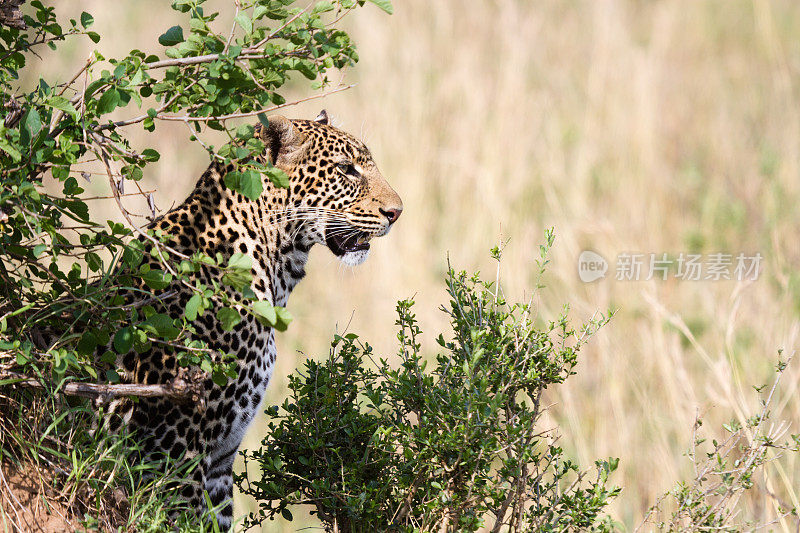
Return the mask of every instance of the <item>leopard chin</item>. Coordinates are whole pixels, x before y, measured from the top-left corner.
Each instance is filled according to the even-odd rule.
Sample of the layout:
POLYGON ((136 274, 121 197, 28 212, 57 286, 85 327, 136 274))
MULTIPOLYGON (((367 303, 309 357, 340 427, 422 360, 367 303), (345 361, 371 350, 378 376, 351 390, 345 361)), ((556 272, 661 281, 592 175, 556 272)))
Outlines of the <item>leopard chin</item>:
POLYGON ((348 266, 356 266, 361 264, 365 262, 369 255, 369 249, 362 249, 364 250, 350 251, 346 252, 342 255, 338 256, 340 261, 344 264, 348 266))

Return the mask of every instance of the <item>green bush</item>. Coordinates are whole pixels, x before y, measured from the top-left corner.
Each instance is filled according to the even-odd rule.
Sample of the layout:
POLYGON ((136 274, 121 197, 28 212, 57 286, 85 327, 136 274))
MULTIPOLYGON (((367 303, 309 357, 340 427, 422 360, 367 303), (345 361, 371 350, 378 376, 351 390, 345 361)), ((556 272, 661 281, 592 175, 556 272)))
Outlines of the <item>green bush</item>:
MULTIPOLYGON (((245 522, 250 526, 279 514, 291 519, 291 507, 306 504, 331 531, 477 531, 480 527, 496 531, 610 530, 612 526, 602 510, 620 491, 608 485, 608 476, 617 466, 617 459, 598 460, 592 473, 582 471, 557 444, 558 434, 541 424, 544 391, 573 375, 579 351, 592 333, 609 319, 603 315, 574 331, 567 322, 566 313, 557 320, 539 327, 531 304, 507 304, 500 286, 449 268, 446 281, 450 302, 443 310, 450 317, 452 332, 438 337, 439 353, 433 362, 423 357, 411 299, 397 304, 400 367, 395 368, 352 333, 334 337, 330 357, 321 363, 306 360, 303 371, 290 377, 290 397, 281 408, 269 407, 270 429, 259 450, 246 454, 246 460, 258 462, 260 479, 251 481, 243 474, 236 479, 242 492, 257 499, 261 507, 245 522)), ((552 238, 552 231, 541 251, 541 269, 552 238)))

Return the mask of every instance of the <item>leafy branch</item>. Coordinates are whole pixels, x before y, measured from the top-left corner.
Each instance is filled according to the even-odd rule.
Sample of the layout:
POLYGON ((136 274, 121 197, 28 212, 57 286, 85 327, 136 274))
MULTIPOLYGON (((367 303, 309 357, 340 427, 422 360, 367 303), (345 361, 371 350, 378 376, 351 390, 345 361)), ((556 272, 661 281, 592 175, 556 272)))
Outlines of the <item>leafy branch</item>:
MULTIPOLYGON (((359 59, 354 44, 340 26, 341 19, 365 4, 366 0, 319 1, 297 8, 291 0, 238 0, 232 3, 233 23, 222 31, 217 30, 219 14, 200 0, 172 0, 171 7, 181 15, 180 24, 164 29, 157 42, 144 42, 120 57, 106 57, 91 13, 77 12, 65 19, 40 0, 0 0, 0 103, 6 114, 0 125, 0 467, 0 485, 6 464, 48 466, 44 476, 70 494, 62 503, 90 529, 163 530, 167 513, 177 505, 157 490, 144 497, 142 487, 131 485, 130 525, 118 528, 119 505, 108 503, 109 491, 137 476, 122 472, 128 444, 114 438, 110 448, 98 448, 102 432, 90 431, 91 418, 85 398, 105 401, 124 396, 143 398, 159 396, 201 404, 208 379, 221 386, 236 375, 235 359, 198 339, 197 324, 212 315, 225 331, 233 330, 246 314, 282 332, 292 320, 287 311, 255 297, 251 259, 241 253, 192 250, 150 224, 162 214, 153 191, 139 186, 145 170, 161 157, 154 137, 135 145, 130 134, 138 130, 152 132, 165 121, 182 122, 189 131, 189 142, 197 142, 220 168, 229 169, 224 185, 255 201, 267 186, 287 187, 288 177, 264 157, 266 148, 248 117, 267 125, 269 112, 348 89, 342 73, 359 59), (117 362, 156 347, 174 355, 177 364, 168 383, 122 384, 117 362), (97 46, 64 80, 32 72, 49 55, 60 61, 59 45, 86 38, 97 46), (124 222, 97 219, 88 205, 96 201, 112 202, 124 222), (302 80, 311 91, 292 101, 283 96, 288 82, 302 80), (140 213, 128 207, 131 196, 141 197, 147 207, 140 213), (154 520, 148 527, 142 523, 142 497, 154 520), (216 147, 208 138, 213 134, 223 139, 216 147)), ((387 0, 372 0, 378 7, 392 11, 387 0)))
MULTIPOLYGON (((132 126, 154 131, 159 121, 181 121, 192 130, 191 139, 201 144, 212 159, 233 168, 241 177, 228 185, 254 199, 260 192, 262 175, 282 187, 286 178, 259 155, 265 150, 251 126, 230 126, 234 120, 254 116, 266 123, 265 113, 348 89, 340 83, 324 91, 288 102, 279 91, 294 73, 313 82, 312 88, 330 87, 329 70, 342 70, 359 59, 348 35, 336 27, 341 18, 363 4, 364 0, 321 1, 298 9, 288 0, 253 0, 236 3, 233 25, 223 34, 212 29, 218 13, 204 10, 204 0, 175 0, 171 7, 183 15, 186 24, 169 28, 159 37, 160 54, 133 50, 121 59, 107 58, 97 49, 65 83, 55 83, 41 78, 32 90, 25 90, 18 81, 35 47, 44 44, 55 50, 57 42, 85 36, 98 43, 102 37, 91 30, 95 18, 85 12, 64 24, 57 19, 53 8, 33 0, 23 10, 21 27, 1 26, 0 83, 3 104, 9 111, 0 130, 0 232, 1 276, 5 298, 0 303, 0 343, 30 353, 33 337, 50 328, 88 328, 84 336, 57 335, 59 349, 73 349, 74 372, 93 374, 92 350, 142 319, 120 314, 121 300, 139 292, 131 276, 144 276, 150 289, 158 291, 175 282, 193 290, 192 307, 184 318, 171 320, 169 341, 191 338, 195 318, 214 305, 225 309, 225 327, 234 327, 242 311, 273 320, 276 327, 285 328, 290 318, 283 310, 273 313, 247 293, 250 263, 236 258, 189 255, 174 248, 137 218, 153 219, 159 215, 153 192, 137 187, 146 166, 160 158, 157 148, 133 148, 125 133, 132 126), (106 173, 110 194, 126 224, 100 224, 92 220, 86 202, 99 196, 88 196, 78 178, 90 179, 97 164, 106 173), (218 268, 224 282, 206 288, 192 278, 199 268, 218 268), (122 200, 132 195, 144 197, 150 212, 146 215, 130 212, 122 200), (200 138, 208 130, 222 130, 230 143, 217 148, 200 138), (132 106, 147 110, 131 118, 109 120, 121 110, 132 106), (48 176, 62 183, 63 189, 58 196, 42 185, 48 176), (126 183, 133 183, 138 191, 125 193, 126 183)), ((186 344, 186 362, 210 368, 220 380, 230 371, 186 344)), ((145 305, 142 310, 152 317, 154 311, 145 305)), ((142 346, 149 342, 139 333, 142 346)), ((386 10, 386 2, 374 2, 386 10)))

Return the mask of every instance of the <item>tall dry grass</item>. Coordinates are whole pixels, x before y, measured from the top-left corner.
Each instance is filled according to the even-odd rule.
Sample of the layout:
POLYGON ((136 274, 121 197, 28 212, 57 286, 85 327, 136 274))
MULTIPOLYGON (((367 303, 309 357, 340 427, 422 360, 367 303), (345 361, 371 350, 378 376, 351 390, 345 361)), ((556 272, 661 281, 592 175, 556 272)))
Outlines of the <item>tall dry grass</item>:
MULTIPOLYGON (((535 282, 534 258, 544 227, 555 226, 557 237, 552 264, 538 303, 542 317, 551 317, 568 301, 576 321, 613 306, 618 315, 589 345, 574 377, 550 395, 552 423, 562 427, 562 444, 585 466, 598 457, 621 456, 616 482, 625 489, 610 511, 627 530, 633 528, 660 494, 693 473, 684 453, 690 447, 694 417, 700 411, 711 434, 727 419, 742 419, 758 410, 757 396, 750 386, 769 382, 779 347, 792 354, 800 337, 800 254, 798 198, 800 191, 800 76, 800 5, 790 1, 663 1, 604 0, 575 2, 396 0, 396 14, 389 18, 374 8, 365 8, 346 23, 360 49, 361 63, 347 76, 359 86, 325 101, 289 109, 287 116, 313 117, 324 104, 338 125, 366 139, 383 171, 404 199, 405 211, 392 234, 375 244, 368 264, 353 270, 341 267, 325 249, 313 252, 308 276, 289 301, 296 321, 279 339, 280 359, 267 400, 282 402, 288 376, 303 355, 323 357, 334 330, 347 327, 373 343, 380 354, 393 351, 395 300, 415 295, 421 326, 432 337, 447 326, 437 307, 445 298, 441 280, 447 253, 457 267, 489 269, 488 248, 509 238, 504 258, 504 288, 509 297, 523 297, 535 282), (577 257, 582 249, 593 249, 612 261, 620 252, 760 252, 765 258, 762 276, 755 282, 615 281, 612 277, 588 285, 576 275, 577 257)), ((111 7, 103 1, 63 2, 59 9, 92 10, 102 33, 114 34, 106 45, 119 52, 150 42, 171 23, 165 5, 151 1, 111 7)), ((181 128, 158 126, 162 161, 151 169, 147 184, 158 187, 157 201, 162 208, 182 199, 207 161, 181 128)), ((775 493, 792 505, 800 505, 800 462, 789 459, 769 467, 743 505, 748 517, 766 519, 776 512, 775 493)), ((786 374, 772 414, 800 432, 800 360, 786 374)), ((75 48, 72 63, 47 63, 44 70, 72 72, 85 51, 75 48)), ((256 447, 266 426, 259 420, 244 443, 256 447)), ((798 525, 785 520, 772 528, 793 532, 798 525)), ((253 503, 237 499, 241 513, 253 503)), ((283 528, 297 531, 302 520, 283 528)))

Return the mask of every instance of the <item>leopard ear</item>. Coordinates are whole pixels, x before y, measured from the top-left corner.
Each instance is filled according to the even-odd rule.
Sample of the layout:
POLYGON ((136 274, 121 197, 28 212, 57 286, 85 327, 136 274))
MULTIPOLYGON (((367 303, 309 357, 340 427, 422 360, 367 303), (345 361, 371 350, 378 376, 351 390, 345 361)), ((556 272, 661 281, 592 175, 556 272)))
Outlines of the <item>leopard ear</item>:
POLYGON ((279 115, 275 115, 268 118, 269 125, 266 129, 262 127, 259 132, 259 136, 264 140, 267 146, 268 156, 272 163, 276 165, 280 163, 288 163, 297 158, 305 140, 305 135, 298 130, 291 120, 279 115))
POLYGON ((321 124, 328 125, 329 123, 329 119, 327 111, 323 108, 314 120, 316 122, 321 124))

